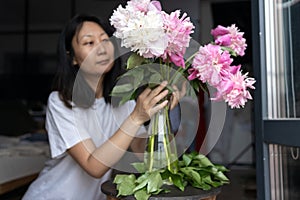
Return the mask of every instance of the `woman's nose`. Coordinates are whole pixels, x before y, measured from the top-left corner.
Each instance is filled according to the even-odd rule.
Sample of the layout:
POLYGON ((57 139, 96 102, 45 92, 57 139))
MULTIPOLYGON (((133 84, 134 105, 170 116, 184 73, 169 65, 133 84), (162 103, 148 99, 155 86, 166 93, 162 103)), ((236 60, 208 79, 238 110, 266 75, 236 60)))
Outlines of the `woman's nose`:
POLYGON ((106 53, 106 49, 104 44, 105 43, 101 41, 101 43, 100 41, 96 47, 96 51, 97 55, 107 54, 106 53))

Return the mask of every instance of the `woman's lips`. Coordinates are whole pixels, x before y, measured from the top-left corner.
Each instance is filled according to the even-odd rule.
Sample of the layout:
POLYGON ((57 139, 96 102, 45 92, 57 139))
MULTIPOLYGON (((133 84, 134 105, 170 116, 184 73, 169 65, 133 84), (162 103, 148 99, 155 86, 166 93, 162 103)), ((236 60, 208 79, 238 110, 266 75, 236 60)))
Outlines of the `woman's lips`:
POLYGON ((97 61, 96 64, 102 65, 106 65, 110 63, 110 60, 108 59, 103 59, 105 60, 97 61))

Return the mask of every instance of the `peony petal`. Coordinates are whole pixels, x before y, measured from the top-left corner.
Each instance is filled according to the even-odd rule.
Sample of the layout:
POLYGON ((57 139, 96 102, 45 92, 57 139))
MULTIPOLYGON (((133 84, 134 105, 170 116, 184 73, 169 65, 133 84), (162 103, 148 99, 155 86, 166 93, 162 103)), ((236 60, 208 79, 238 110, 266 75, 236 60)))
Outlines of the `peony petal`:
POLYGON ((162 11, 162 7, 160 2, 158 1, 151 1, 149 5, 149 8, 147 9, 152 10, 156 9, 158 11, 162 11))
POLYGON ((229 71, 231 74, 235 74, 240 70, 241 66, 242 65, 238 65, 236 66, 231 66, 229 67, 229 71))
POLYGON ((211 30, 211 33, 214 37, 215 38, 218 36, 227 34, 229 33, 228 29, 223 26, 219 25, 216 27, 216 28, 211 30))
POLYGON ((215 41, 216 44, 223 46, 227 46, 231 45, 232 41, 231 43, 231 36, 229 35, 222 35, 224 36, 217 37, 215 41))

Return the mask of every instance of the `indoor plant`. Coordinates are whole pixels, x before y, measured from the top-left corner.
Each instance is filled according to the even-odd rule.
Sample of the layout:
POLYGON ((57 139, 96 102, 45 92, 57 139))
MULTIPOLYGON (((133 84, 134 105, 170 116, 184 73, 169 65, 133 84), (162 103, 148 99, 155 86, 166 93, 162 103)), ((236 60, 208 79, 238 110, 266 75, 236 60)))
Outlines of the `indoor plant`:
MULTIPOLYGON (((202 46, 191 55, 187 56, 186 51, 189 46, 194 27, 186 13, 181 16, 180 9, 169 14, 163 11, 158 1, 142 0, 129 0, 124 8, 120 5, 114 12, 110 19, 111 24, 116 28, 114 35, 121 40, 121 46, 128 48, 133 52, 127 61, 127 72, 120 78, 128 81, 114 87, 111 95, 122 97, 121 103, 137 98, 139 88, 145 85, 149 87, 155 87, 162 81, 167 80, 170 93, 174 92, 174 85, 180 86, 186 80, 189 84, 187 95, 197 96, 197 92, 202 89, 210 95, 206 86, 214 87, 215 92, 210 99, 214 101, 226 101, 231 108, 242 108, 248 100, 252 98, 248 89, 254 89, 255 80, 242 72, 241 65, 232 65, 234 56, 243 56, 247 45, 242 32, 234 25, 227 27, 219 26, 211 31, 214 40, 209 44, 202 46)), ((206 190, 230 182, 223 172, 227 170, 225 167, 211 163, 208 158, 201 154, 193 152, 184 154, 178 159, 169 121, 169 107, 155 114, 150 123, 148 145, 144 162, 133 163, 139 174, 138 178, 135 174, 121 174, 116 176, 114 181, 117 185, 118 195, 133 195, 138 199, 146 199, 152 194, 156 194, 164 191, 163 184, 173 184, 183 191, 187 184, 206 190)))

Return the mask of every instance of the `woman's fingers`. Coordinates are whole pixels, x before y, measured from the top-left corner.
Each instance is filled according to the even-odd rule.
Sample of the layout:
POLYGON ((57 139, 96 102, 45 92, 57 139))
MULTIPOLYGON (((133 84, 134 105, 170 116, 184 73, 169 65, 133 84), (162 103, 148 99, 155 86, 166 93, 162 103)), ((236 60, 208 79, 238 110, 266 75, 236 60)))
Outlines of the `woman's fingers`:
POLYGON ((182 86, 180 93, 180 99, 186 95, 187 89, 187 81, 183 81, 182 86))
POLYGON ((150 88, 146 88, 139 96, 140 99, 146 99, 147 96, 151 93, 151 89, 150 88))
POLYGON ((159 110, 166 106, 168 102, 168 100, 166 100, 161 103, 159 103, 166 95, 167 97, 168 91, 169 90, 164 90, 164 89, 167 84, 167 82, 163 82, 163 83, 159 85, 159 86, 152 90, 144 101, 145 107, 150 109, 147 109, 147 112, 149 116, 149 118, 159 110))
POLYGON ((161 84, 151 91, 150 96, 150 97, 154 98, 155 97, 162 92, 162 91, 167 85, 168 84, 167 81, 163 81, 161 84))
POLYGON ((176 85, 173 85, 173 90, 175 91, 173 91, 171 100, 170 107, 172 109, 178 104, 180 99, 186 95, 186 90, 187 84, 186 86, 187 82, 185 80, 182 84, 181 90, 180 91, 176 85))
POLYGON ((154 106, 164 98, 169 92, 168 90, 165 90, 163 91, 157 95, 152 98, 151 99, 149 103, 149 106, 152 107, 154 106))
POLYGON ((145 105, 150 105, 148 106, 152 107, 156 104, 163 98, 168 94, 168 92, 167 90, 163 91, 167 84, 167 81, 163 81, 161 84, 154 89, 146 88, 142 93, 140 96, 141 102, 142 100, 145 105))
MULTIPOLYGON (((151 116, 163 108, 168 105, 169 101, 167 100, 161 102, 163 98, 167 96, 169 92, 166 88, 167 84, 168 84, 167 81, 164 81, 154 89, 147 88, 140 94, 138 98, 136 107, 132 116, 135 119, 140 123, 141 122, 143 123, 151 118, 151 116)), ((174 89, 171 100, 170 105, 172 110, 176 105, 177 105, 179 101, 186 93, 186 82, 183 82, 181 90, 179 90, 174 84, 173 89, 174 89)))
POLYGON ((132 118, 139 123, 143 123, 151 118, 151 116, 161 109, 165 106, 166 106, 168 102, 167 100, 160 103, 159 102, 168 94, 168 90, 164 90, 165 86, 166 88, 167 82, 165 81, 155 88, 155 89, 151 90, 150 88, 146 88, 138 97, 136 106, 132 114, 132 118))
POLYGON ((150 109, 149 111, 149 115, 151 119, 152 114, 153 115, 160 110, 166 106, 167 106, 168 102, 168 100, 163 101, 162 103, 158 104, 150 109))
POLYGON ((172 109, 178 104, 179 100, 180 93, 176 85, 173 85, 173 91, 170 104, 170 109, 172 109))

